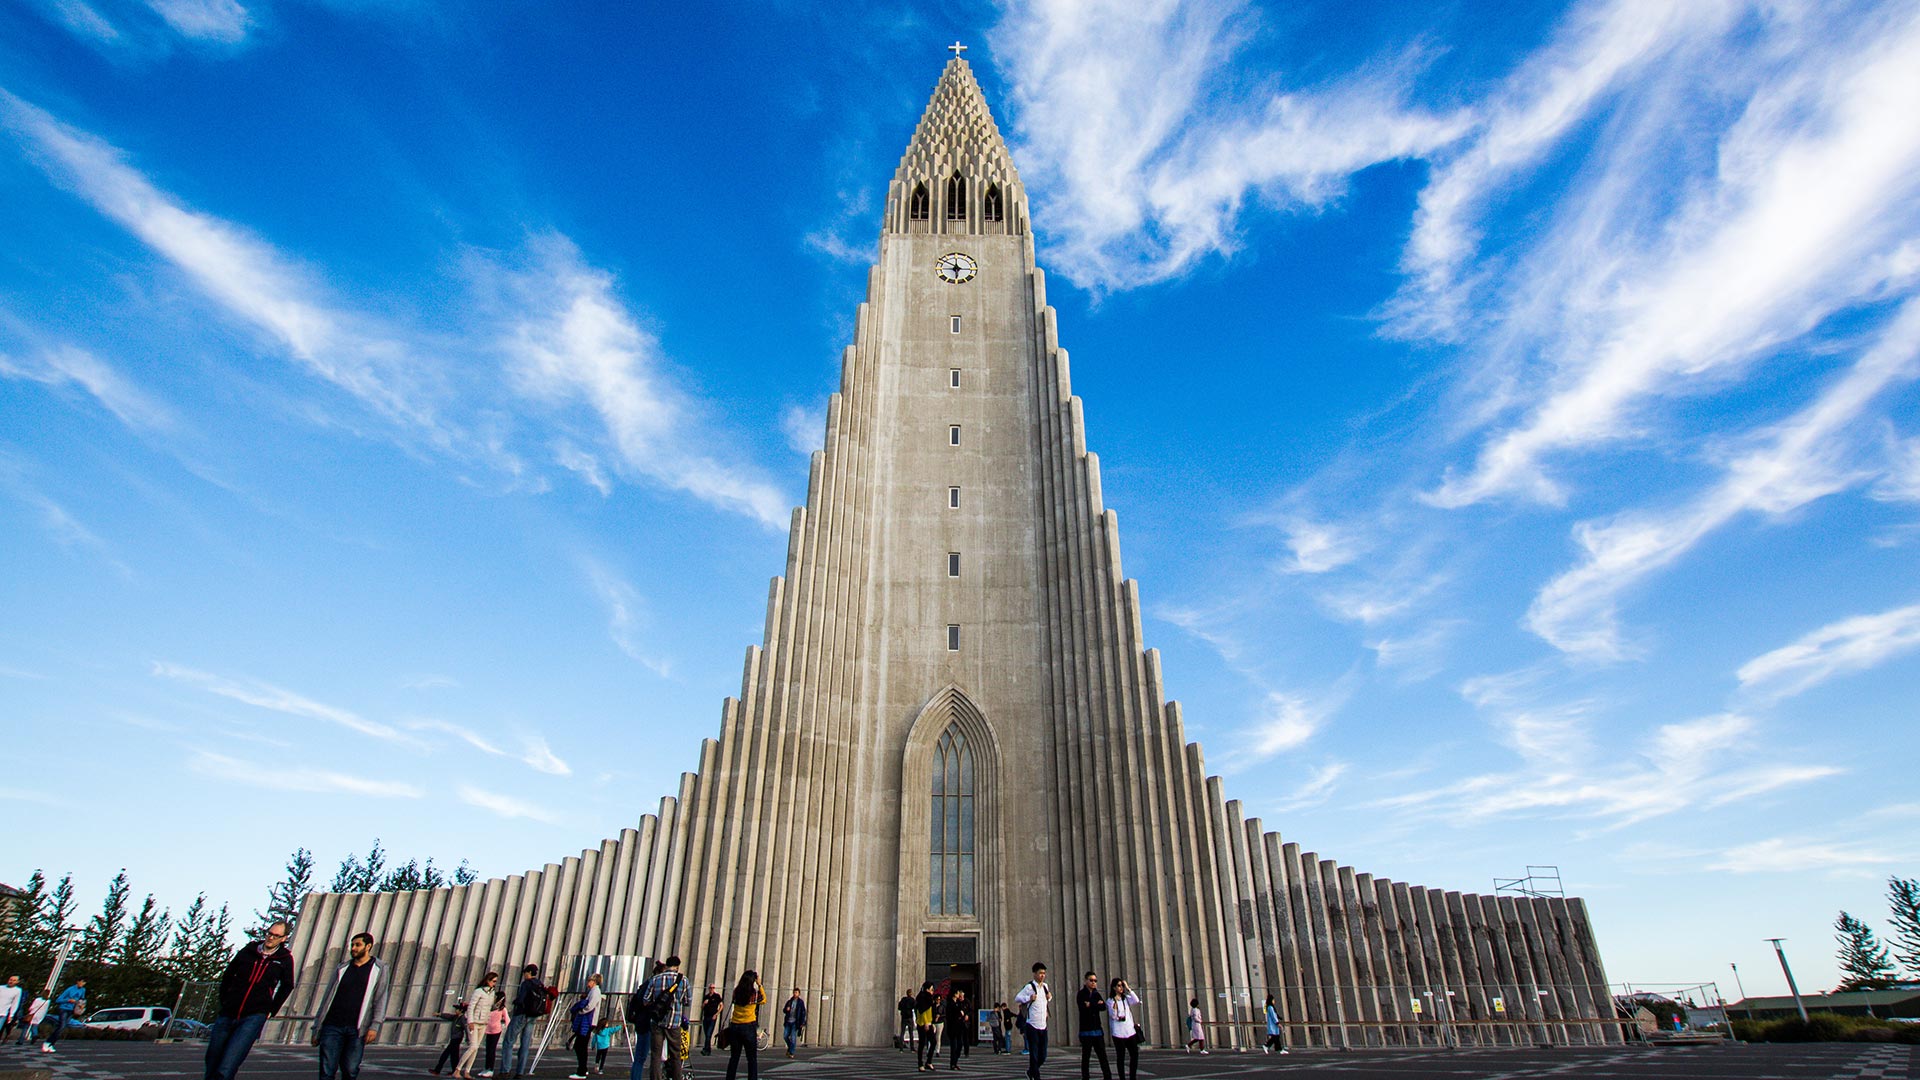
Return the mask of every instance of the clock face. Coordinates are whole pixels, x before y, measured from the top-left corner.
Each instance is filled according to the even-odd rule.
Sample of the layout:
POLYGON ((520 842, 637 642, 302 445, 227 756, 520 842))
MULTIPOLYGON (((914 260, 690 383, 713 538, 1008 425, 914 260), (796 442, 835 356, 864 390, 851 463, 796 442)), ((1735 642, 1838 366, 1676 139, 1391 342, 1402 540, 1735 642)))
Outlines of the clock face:
POLYGON ((971 256, 960 252, 951 252, 939 257, 935 263, 936 272, 942 280, 954 284, 967 282, 975 276, 978 268, 977 264, 971 256))

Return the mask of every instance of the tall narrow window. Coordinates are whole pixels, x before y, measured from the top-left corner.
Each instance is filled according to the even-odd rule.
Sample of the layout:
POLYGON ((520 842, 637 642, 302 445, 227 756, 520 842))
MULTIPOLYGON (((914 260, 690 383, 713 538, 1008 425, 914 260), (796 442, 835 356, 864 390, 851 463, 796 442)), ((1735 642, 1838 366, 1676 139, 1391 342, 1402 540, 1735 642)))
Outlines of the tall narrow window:
POLYGON ((957 727, 948 727, 936 745, 932 762, 929 914, 963 916, 975 914, 974 862, 975 850, 974 820, 975 782, 973 760, 969 746, 957 727))
POLYGON ((950 318, 950 332, 954 334, 960 333, 961 323, 961 316, 953 314, 950 318))
POLYGON ((950 552, 948 555, 948 575, 951 579, 960 577, 960 571, 961 557, 959 552, 950 552))
POLYGON ((948 488, 948 504, 949 508, 956 509, 960 507, 960 493, 961 489, 957 486, 953 486, 948 488))
POLYGON ((957 652, 960 647, 960 626, 956 624, 948 624, 946 628, 948 651, 957 652))
POLYGON ((950 438, 950 445, 955 446, 961 445, 961 429, 959 425, 951 425, 949 430, 950 438))
POLYGON ((954 368, 949 371, 950 377, 950 387, 955 388, 959 388, 961 384, 960 379, 962 370, 958 368, 954 368))
POLYGON ((1004 216, 1002 195, 999 186, 995 184, 988 187, 983 197, 983 221, 998 222, 1002 221, 1004 216))
POLYGON ((947 182, 946 216, 948 220, 964 220, 966 216, 966 180, 956 172, 947 182))
POLYGON ((910 197, 908 212, 908 220, 927 220, 930 215, 930 200, 927 187, 924 182, 916 185, 910 197))

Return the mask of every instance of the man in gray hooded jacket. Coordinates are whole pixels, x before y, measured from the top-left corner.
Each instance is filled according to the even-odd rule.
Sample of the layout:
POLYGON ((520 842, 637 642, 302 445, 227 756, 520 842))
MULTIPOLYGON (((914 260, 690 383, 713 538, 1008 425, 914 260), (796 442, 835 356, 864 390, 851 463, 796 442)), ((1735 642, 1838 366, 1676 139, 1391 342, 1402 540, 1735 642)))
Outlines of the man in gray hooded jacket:
POLYGON ((349 962, 340 966, 317 1012, 309 1042, 319 1050, 319 1074, 322 1080, 358 1080, 364 1045, 375 1042, 385 1018, 389 987, 386 967, 372 956, 374 938, 367 932, 354 935, 349 944, 349 962))

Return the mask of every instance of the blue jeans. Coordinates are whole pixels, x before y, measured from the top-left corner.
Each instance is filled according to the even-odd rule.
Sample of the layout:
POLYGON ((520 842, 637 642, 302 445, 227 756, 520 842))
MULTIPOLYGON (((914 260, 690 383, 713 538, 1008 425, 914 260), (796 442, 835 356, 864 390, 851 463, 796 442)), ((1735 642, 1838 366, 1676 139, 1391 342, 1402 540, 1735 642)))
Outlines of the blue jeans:
POLYGON ((634 1067, 631 1074, 632 1080, 644 1080, 647 1075, 647 1066, 652 1048, 652 1038, 653 1030, 651 1024, 646 1024, 634 1029, 633 1040, 634 1067))
POLYGON ((790 1023, 784 1025, 784 1038, 789 1056, 793 1055, 796 1051, 796 1045, 801 1029, 798 1025, 790 1023))
POLYGON ((72 1021, 73 1014, 71 1010, 62 1010, 49 1013, 46 1022, 49 1026, 45 1036, 46 1045, 56 1045, 67 1027, 72 1021))
POLYGON ((210 1029, 206 1059, 205 1080, 232 1080, 249 1053, 252 1046, 259 1036, 267 1019, 266 1014, 255 1014, 246 1017, 234 1018, 222 1016, 216 1019, 210 1029))
POLYGON ((1047 1029, 1029 1026, 1025 1032, 1030 1058, 1026 1074, 1034 1080, 1038 1080, 1041 1068, 1045 1061, 1047 1050, 1047 1029))
POLYGON ((530 1044, 535 1017, 516 1014, 511 1016, 505 1034, 505 1052, 501 1064, 505 1072, 512 1074, 530 1074, 532 1070, 532 1056, 530 1044))
POLYGON ((328 1025, 320 1028, 318 1035, 319 1080, 336 1080, 339 1076, 349 1080, 357 1080, 361 1065, 363 1050, 362 1036, 360 1029, 328 1025))

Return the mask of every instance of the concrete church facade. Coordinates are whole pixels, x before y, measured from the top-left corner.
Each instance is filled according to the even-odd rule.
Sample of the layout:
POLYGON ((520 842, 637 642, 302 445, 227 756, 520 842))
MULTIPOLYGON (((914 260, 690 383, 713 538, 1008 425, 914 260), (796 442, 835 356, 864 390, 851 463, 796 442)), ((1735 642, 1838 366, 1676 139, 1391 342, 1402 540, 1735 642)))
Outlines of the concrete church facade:
MULTIPOLYGON (((794 512, 784 575, 771 582, 763 644, 748 650, 740 695, 724 701, 719 737, 702 743, 698 768, 633 829, 544 869, 454 888, 405 893, 309 896, 299 921, 300 988, 290 1012, 305 1012, 352 932, 371 930, 392 968, 396 1016, 431 1016, 489 970, 563 972, 577 956, 681 954, 694 981, 727 984, 745 967, 760 971, 774 1002, 797 984, 812 999, 814 1043, 877 1046, 893 1036, 900 989, 948 975, 1009 1000, 1035 959, 1047 961, 1065 998, 1087 968, 1141 987, 1155 1042, 1173 1041, 1190 997, 1201 997, 1210 1020, 1251 1019, 1273 992, 1296 1044, 1411 1042, 1450 998, 1454 1016, 1538 1021, 1568 1041, 1605 1041, 1612 1004, 1584 906, 1579 900, 1461 894, 1388 881, 1318 857, 1245 817, 1183 735, 1179 706, 1165 698, 1157 653, 1143 643, 1137 584, 1122 577, 1115 514, 1106 509, 1034 248, 1023 186, 967 62, 950 60, 889 187, 879 254, 828 411, 825 447, 812 456, 806 505, 794 512)), ((389 1038, 437 1038, 431 1025, 414 1023, 389 1038)))

